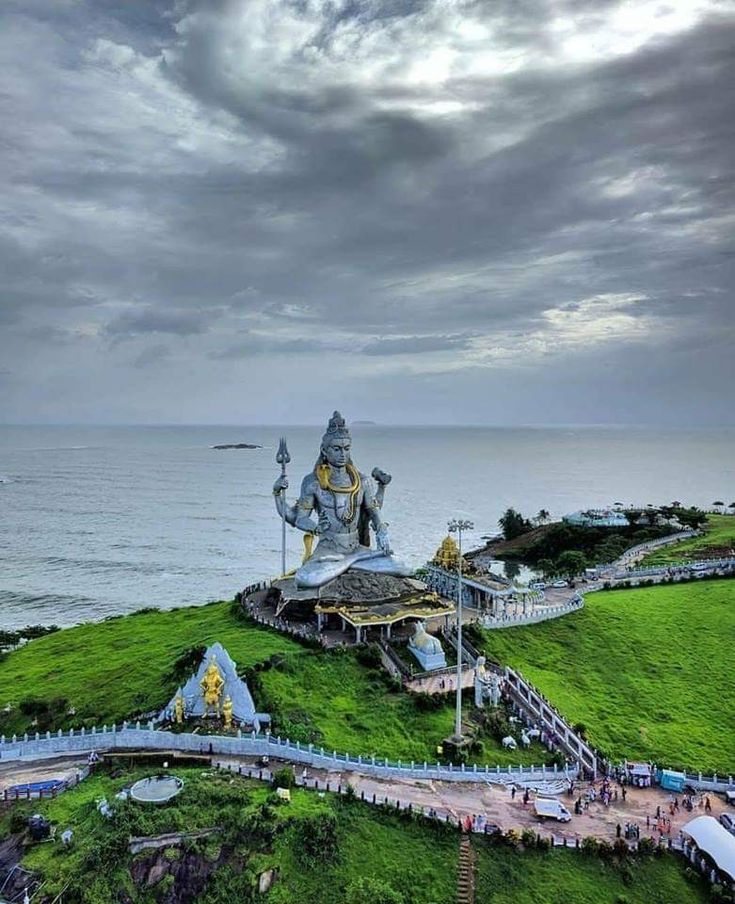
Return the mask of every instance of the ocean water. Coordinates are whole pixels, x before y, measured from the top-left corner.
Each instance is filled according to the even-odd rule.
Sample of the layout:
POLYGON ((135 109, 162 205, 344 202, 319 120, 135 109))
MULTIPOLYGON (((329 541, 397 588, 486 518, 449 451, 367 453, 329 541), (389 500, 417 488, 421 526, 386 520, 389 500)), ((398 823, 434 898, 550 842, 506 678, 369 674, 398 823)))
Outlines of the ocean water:
MULTIPOLYGON (((292 500, 303 476, 314 465, 323 428, 315 427, 0 427, 0 627, 17 627, 32 623, 74 624, 151 605, 167 608, 228 598, 248 583, 280 572, 280 525, 270 488, 279 471, 274 458, 280 434, 289 442, 292 500), (261 449, 217 451, 214 443, 257 442, 261 449)), ((432 555, 445 533, 448 518, 469 518, 477 525, 470 542, 497 531, 498 516, 511 505, 530 515, 545 507, 555 516, 583 507, 620 502, 642 504, 678 500, 703 506, 735 499, 735 429, 699 431, 622 428, 406 428, 359 426, 353 428, 353 461, 366 474, 376 465, 393 474, 383 507, 396 554, 416 566, 432 555)), ((302 536, 289 528, 289 561, 294 564, 301 559, 302 536)))

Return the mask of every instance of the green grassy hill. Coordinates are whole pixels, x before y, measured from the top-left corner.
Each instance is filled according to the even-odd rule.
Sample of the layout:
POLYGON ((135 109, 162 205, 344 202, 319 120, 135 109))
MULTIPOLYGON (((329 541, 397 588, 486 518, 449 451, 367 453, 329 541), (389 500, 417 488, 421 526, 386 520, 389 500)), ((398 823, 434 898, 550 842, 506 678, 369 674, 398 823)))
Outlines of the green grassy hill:
POLYGON ((735 548, 735 516, 729 515, 715 515, 709 514, 704 535, 676 543, 651 553, 642 560, 641 565, 659 565, 682 561, 699 559, 722 555, 727 550, 735 548))
MULTIPOLYGON (((177 768, 175 773, 185 781, 184 791, 167 806, 148 806, 114 800, 117 792, 152 771, 139 768, 113 778, 103 771, 55 800, 17 806, 13 824, 19 826, 19 816, 42 811, 61 830, 71 827, 75 843, 68 849, 59 844, 38 844, 30 847, 22 864, 48 878, 44 891, 52 896, 67 887, 63 901, 103 904, 118 900, 123 889, 135 904, 158 902, 177 884, 204 884, 195 900, 211 904, 254 901, 253 886, 259 873, 276 867, 279 877, 266 899, 273 904, 301 901, 343 904, 362 876, 378 877, 408 904, 448 904, 455 899, 457 841, 455 832, 441 827, 438 831, 360 803, 292 788, 291 804, 278 804, 268 785, 194 768, 177 768), (156 855, 146 851, 133 857, 127 852, 127 838, 181 831, 191 832, 215 826, 222 830, 207 839, 169 848, 156 860, 156 855), (104 797, 113 803, 116 813, 109 822, 97 812, 95 801, 104 797), (185 875, 160 876, 162 870, 188 856, 185 875), (216 871, 205 881, 206 869, 216 871), (312 839, 317 851, 309 849, 312 839)), ((10 829, 10 818, 6 817, 3 835, 10 829)))
POLYGON ((695 904, 709 900, 709 895, 701 880, 691 872, 686 874, 682 861, 671 856, 639 860, 631 857, 624 862, 604 862, 597 856, 588 856, 580 852, 559 850, 551 852, 518 851, 478 843, 477 878, 477 904, 618 904, 695 904))
MULTIPOLYGON (((381 669, 362 664, 353 648, 328 652, 306 649, 283 635, 238 618, 231 603, 217 604, 162 612, 150 611, 68 629, 35 640, 0 660, 0 711, 7 702, 12 706, 9 713, 0 712, 0 733, 9 734, 117 722, 160 709, 170 700, 180 682, 190 674, 192 666, 175 669, 176 661, 194 647, 220 640, 243 672, 246 667, 269 665, 268 661, 277 653, 277 666, 262 669, 251 682, 257 706, 274 717, 274 731, 282 736, 357 755, 374 755, 404 762, 441 759, 436 746, 452 731, 454 712, 451 698, 435 709, 424 712, 415 699, 395 686, 381 669), (30 724, 35 713, 40 725, 30 724)), ((496 764, 541 763, 546 752, 538 744, 528 750, 506 751, 489 735, 476 761, 496 764)))
POLYGON ((487 654, 518 669, 542 691, 572 723, 584 723, 591 741, 611 758, 650 758, 660 764, 731 773, 735 770, 735 698, 732 693, 732 657, 735 634, 735 581, 704 581, 692 583, 588 594, 583 611, 533 626, 483 632, 487 654))
MULTIPOLYGON (((66 630, 36 640, 0 659, 1 709, 9 702, 10 712, 0 712, 0 731, 7 735, 35 730, 31 720, 35 713, 39 730, 115 722, 162 708, 191 668, 175 664, 195 647, 220 640, 241 668, 258 667, 250 679, 258 707, 273 714, 276 733, 341 751, 408 761, 437 760, 437 745, 452 731, 452 701, 426 711, 416 699, 395 687, 381 670, 361 661, 356 650, 318 651, 303 648, 287 637, 239 619, 230 603, 220 603, 196 608, 138 614, 66 630)), ((592 741, 611 758, 650 758, 662 764, 728 773, 735 770, 735 699, 732 695, 732 639, 735 635, 735 581, 705 581, 678 585, 591 594, 583 611, 540 625, 485 632, 483 641, 490 656, 513 665, 538 686, 572 723, 583 722, 592 741)), ((541 748, 508 752, 488 736, 475 760, 495 764, 540 762, 541 748)))
MULTIPOLYGON (((55 800, 19 804, 0 821, 0 838, 21 827, 24 816, 41 811, 56 825, 59 832, 72 827, 75 841, 69 849, 57 843, 30 845, 22 863, 46 878, 45 892, 52 896, 63 890, 67 904, 104 904, 121 899, 139 904, 153 904, 186 887, 200 904, 264 901, 277 904, 306 901, 317 904, 446 904, 456 901, 458 838, 456 829, 432 825, 395 812, 328 795, 293 789, 291 804, 278 804, 267 785, 190 767, 175 769, 185 783, 182 793, 166 806, 147 807, 114 799, 117 792, 152 770, 139 767, 114 776, 103 770, 55 800), (209 828, 217 825, 221 831, 207 839, 131 856, 126 848, 129 837, 209 828), (252 893, 259 874, 274 867, 278 872, 276 883, 264 898, 252 893), (115 816, 108 821, 98 813, 95 802, 103 797, 114 804, 115 816)), ((704 903, 707 899, 702 883, 685 878, 685 862, 669 856, 628 858, 622 863, 601 861, 597 856, 570 851, 524 851, 491 844, 488 839, 476 838, 478 904, 621 904, 704 903)))

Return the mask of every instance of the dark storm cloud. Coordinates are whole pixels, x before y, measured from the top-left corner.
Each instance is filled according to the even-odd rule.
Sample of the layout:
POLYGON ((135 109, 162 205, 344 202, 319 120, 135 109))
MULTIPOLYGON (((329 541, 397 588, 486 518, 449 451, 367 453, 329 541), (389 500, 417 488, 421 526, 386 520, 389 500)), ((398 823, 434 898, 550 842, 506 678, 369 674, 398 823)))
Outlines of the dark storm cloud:
MULTIPOLYGON (((309 416, 316 403, 302 374, 334 374, 347 400, 394 386, 384 399, 393 417, 418 416, 422 380, 432 381, 432 418, 459 417, 454 386, 462 382, 461 406, 476 419, 477 404, 518 395, 512 410, 482 407, 488 419, 585 416, 604 397, 614 418, 648 419, 683 398, 699 418, 703 404, 717 410, 732 374, 733 211, 735 28, 732 5, 679 0, 666 6, 573 0, 446 4, 433 0, 293 4, 282 0, 5 4, 0 38, 0 63, 6 76, 0 101, 4 130, 0 170, 9 177, 0 214, 0 351, 17 374, 17 390, 0 417, 12 417, 32 395, 41 417, 65 418, 57 403, 59 374, 67 381, 68 415, 94 419, 95 403, 87 386, 111 386, 125 413, 156 400, 170 418, 164 387, 136 381, 135 372, 153 366, 171 386, 190 379, 198 397, 221 392, 221 367, 261 383, 249 416, 277 420, 283 379, 309 416), (618 372, 637 367, 645 350, 646 388, 633 394, 618 372), (535 401, 534 380, 560 389, 553 406, 535 401), (587 374, 581 390, 565 382, 584 365, 587 374)), ((191 420, 209 408, 180 411, 191 420)))

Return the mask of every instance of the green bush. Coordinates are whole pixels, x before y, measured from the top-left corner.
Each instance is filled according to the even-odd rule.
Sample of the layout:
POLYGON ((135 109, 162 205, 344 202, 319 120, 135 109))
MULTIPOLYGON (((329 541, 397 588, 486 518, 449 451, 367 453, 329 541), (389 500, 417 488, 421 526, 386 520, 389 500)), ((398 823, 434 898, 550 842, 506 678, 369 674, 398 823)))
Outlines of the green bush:
POLYGON ((430 694, 423 692, 411 694, 414 704, 418 711, 423 712, 429 712, 441 709, 447 705, 445 700, 441 694, 430 694))
POLYGON ((654 840, 649 837, 642 837, 638 844, 638 852, 643 855, 651 855, 657 850, 657 846, 654 840))
POLYGON ((297 857, 306 865, 312 866, 321 863, 331 863, 337 860, 339 852, 336 816, 332 813, 320 813, 301 822, 297 830, 296 847, 297 857))
POLYGON ((365 646, 361 646, 357 649, 356 656, 358 662, 367 668, 374 669, 380 669, 382 665, 380 650, 377 644, 372 643, 365 646))
POLYGON ((521 842, 525 848, 531 848, 535 846, 537 842, 537 836, 535 831, 529 828, 524 828, 521 834, 521 842))
POLYGON ((206 646, 199 644, 190 647, 180 654, 174 661, 166 680, 173 684, 180 685, 189 679, 198 669, 206 652, 206 646))
POLYGON ((581 843, 581 850, 588 855, 597 855, 599 848, 599 843, 596 837, 590 836, 586 836, 581 843))
POLYGON ((35 719, 37 723, 36 727, 39 732, 49 730, 66 718, 69 702, 66 697, 59 697, 50 699, 28 698, 20 701, 19 708, 23 715, 30 719, 35 719))
POLYGON ((404 904, 405 897, 386 882, 376 877, 358 877, 349 883, 346 890, 345 904, 404 904))
POLYGON ((293 769, 292 767, 284 767, 273 773, 271 784, 275 788, 289 789, 295 786, 296 782, 293 769))

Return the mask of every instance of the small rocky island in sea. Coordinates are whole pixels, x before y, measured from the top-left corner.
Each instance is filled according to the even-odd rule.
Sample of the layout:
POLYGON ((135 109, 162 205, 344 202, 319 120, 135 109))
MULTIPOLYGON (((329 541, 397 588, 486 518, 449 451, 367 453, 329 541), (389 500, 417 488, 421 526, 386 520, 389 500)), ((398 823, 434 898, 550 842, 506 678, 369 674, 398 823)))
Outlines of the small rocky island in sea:
POLYGON ((215 450, 250 449, 258 449, 263 447, 259 445, 247 443, 234 443, 230 444, 221 444, 213 445, 211 448, 215 450))

